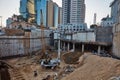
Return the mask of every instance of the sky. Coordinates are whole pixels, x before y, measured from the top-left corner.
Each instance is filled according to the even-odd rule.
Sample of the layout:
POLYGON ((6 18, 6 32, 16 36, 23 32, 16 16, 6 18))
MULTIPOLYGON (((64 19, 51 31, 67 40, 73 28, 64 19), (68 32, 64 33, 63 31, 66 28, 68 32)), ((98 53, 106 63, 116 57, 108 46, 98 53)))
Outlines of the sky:
MULTIPOLYGON (((85 21, 88 25, 88 26, 92 24, 93 22, 94 13, 98 14, 97 15, 97 23, 101 23, 100 22, 102 18, 108 16, 106 15, 110 14, 110 12, 111 10, 109 6, 110 4, 113 0, 85 0, 86 8, 86 16, 85 21)), ((0 16, 2 16, 2 25, 5 26, 6 24, 6 20, 7 18, 12 16, 14 14, 19 14, 19 4, 20 0, 0 0, 0 16)), ((62 0, 52 0, 55 2, 60 6, 62 6, 62 0)), ((0 22, 1 24, 1 19, 0 22)))

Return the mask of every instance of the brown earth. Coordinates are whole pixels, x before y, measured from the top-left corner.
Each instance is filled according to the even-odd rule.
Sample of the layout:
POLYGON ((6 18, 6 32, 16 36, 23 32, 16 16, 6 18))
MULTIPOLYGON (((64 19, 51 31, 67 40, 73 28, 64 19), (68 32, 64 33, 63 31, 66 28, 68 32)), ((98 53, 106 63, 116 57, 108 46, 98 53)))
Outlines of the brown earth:
POLYGON ((79 57, 83 54, 79 52, 69 52, 64 54, 63 55, 62 57, 64 61, 66 64, 76 64, 79 59, 79 57))
MULTIPOLYGON (((58 70, 53 71, 55 70, 50 70, 42 69, 39 63, 36 63, 36 57, 38 56, 34 56, 30 58, 26 57, 19 58, 8 60, 9 64, 10 63, 17 68, 18 68, 21 73, 25 79, 26 80, 42 80, 42 79, 47 77, 49 75, 53 76, 54 75, 57 73, 59 78, 58 80, 108 80, 112 77, 120 76, 120 61, 116 59, 104 57, 102 57, 90 54, 91 53, 84 53, 86 54, 82 55, 82 57, 80 53, 66 53, 65 55, 64 53, 62 58, 68 59, 71 62, 69 63, 74 62, 78 64, 67 64, 63 62, 66 62, 62 60, 58 70), (66 69, 66 66, 72 66, 74 69, 74 71, 69 73, 70 72, 66 73, 65 71, 66 69), (34 77, 34 71, 37 71, 38 75, 39 76, 34 77)), ((55 52, 52 56, 56 56, 55 52)), ((53 80, 52 78, 51 80, 53 80)))
POLYGON ((86 54, 82 56, 81 55, 80 62, 79 60, 81 66, 72 73, 63 78, 62 80, 108 80, 112 77, 116 76, 120 76, 120 61, 115 59, 111 58, 100 57, 95 55, 86 54))

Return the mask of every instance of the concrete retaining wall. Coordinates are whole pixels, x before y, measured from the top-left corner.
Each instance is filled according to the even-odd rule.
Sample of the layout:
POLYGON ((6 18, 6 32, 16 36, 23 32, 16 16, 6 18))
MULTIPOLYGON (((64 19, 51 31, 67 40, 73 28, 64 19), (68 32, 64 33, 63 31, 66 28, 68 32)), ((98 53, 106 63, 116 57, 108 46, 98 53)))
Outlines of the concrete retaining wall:
MULTIPOLYGON (((27 55, 28 53, 32 53, 34 51, 40 50, 42 48, 41 39, 40 40, 41 36, 41 35, 38 34, 40 33, 36 33, 36 35, 31 32, 27 32, 26 31, 25 36, 0 36, 0 57, 14 56, 17 55, 27 55)), ((50 37, 48 36, 50 33, 51 32, 47 32, 45 37, 47 38, 44 39, 45 41, 46 46, 49 46, 50 44, 50 37)))
POLYGON ((113 37, 112 32, 112 27, 98 27, 100 28, 96 28, 96 41, 99 42, 108 42, 112 43, 112 35, 113 37))
POLYGON ((114 26, 113 31, 114 35, 113 33, 113 51, 114 55, 120 58, 120 24, 116 26, 114 26))

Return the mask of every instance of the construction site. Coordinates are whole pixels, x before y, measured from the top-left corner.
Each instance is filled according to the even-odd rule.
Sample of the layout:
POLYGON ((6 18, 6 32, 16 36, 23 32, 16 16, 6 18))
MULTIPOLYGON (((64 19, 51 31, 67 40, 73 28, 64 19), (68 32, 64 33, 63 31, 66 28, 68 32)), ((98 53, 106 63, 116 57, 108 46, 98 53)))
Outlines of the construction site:
POLYGON ((44 55, 44 56, 40 54, 37 54, 41 52, 41 51, 36 54, 37 55, 27 56, 19 56, 15 58, 13 58, 2 60, 0 62, 0 76, 1 80, 119 80, 120 78, 120 61, 111 57, 105 57, 98 55, 93 55, 92 53, 88 52, 82 53, 78 51, 65 53, 66 52, 63 52, 61 53, 60 62, 58 65, 57 63, 51 64, 53 63, 48 61, 50 60, 54 60, 59 56, 53 51, 48 51, 49 57, 44 55), (41 64, 43 59, 47 61, 49 62, 47 63, 41 64))
MULTIPOLYGON (((87 30, 74 28, 75 26, 76 25, 72 26, 73 28, 68 29, 67 27, 72 27, 69 24, 64 30, 64 27, 62 26, 55 29, 51 29, 45 26, 44 25, 43 15, 44 15, 41 9, 39 11, 41 15, 39 16, 40 18, 40 25, 32 24, 33 23, 28 23, 22 20, 14 21, 10 27, 11 28, 3 28, 5 33, 1 34, 0 35, 0 80, 120 80, 120 57, 119 53, 120 49, 119 45, 120 41, 119 42, 120 37, 118 31, 112 32, 113 28, 111 27, 98 27, 93 30, 91 29, 85 29, 87 30)), ((115 27, 119 27, 120 25, 119 25, 115 27)), ((78 27, 79 28, 78 24, 76 27, 78 27)), ((37 0, 40 1, 42 0, 37 0)))
MULTIPOLYGON (((12 34, 12 31, 7 30, 8 34, 10 33, 10 35, 5 36, 1 36, 0 41, 0 59, 1 57, 0 64, 0 80, 119 80, 120 78, 120 61, 112 55, 111 51, 111 47, 112 47, 110 43, 98 42, 93 42, 89 41, 85 42, 80 42, 80 40, 62 39, 64 38, 58 39, 51 39, 50 33, 51 33, 49 30, 45 29, 45 28, 41 22, 40 31, 39 29, 37 33, 33 31, 28 31, 28 30, 21 35, 17 36, 15 36, 16 32, 12 34), (51 45, 52 41, 54 41, 53 43, 55 44, 51 45)), ((13 32, 15 32, 14 29, 13 32)))

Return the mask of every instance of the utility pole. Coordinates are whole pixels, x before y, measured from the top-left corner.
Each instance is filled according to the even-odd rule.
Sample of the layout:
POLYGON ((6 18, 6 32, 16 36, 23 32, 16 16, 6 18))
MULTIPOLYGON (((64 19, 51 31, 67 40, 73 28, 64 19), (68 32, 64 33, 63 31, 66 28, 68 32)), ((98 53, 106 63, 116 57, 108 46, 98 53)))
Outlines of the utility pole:
POLYGON ((60 59, 60 31, 58 31, 58 59, 60 59))

